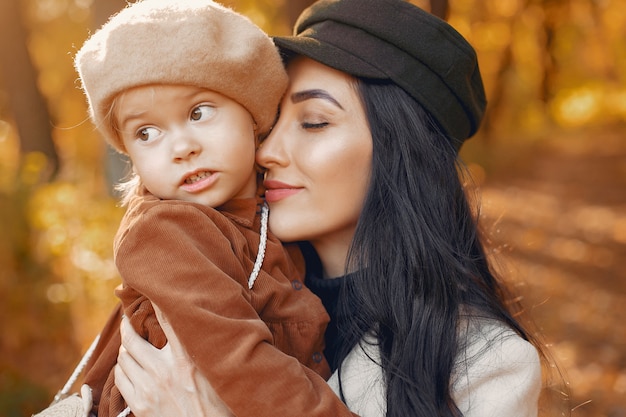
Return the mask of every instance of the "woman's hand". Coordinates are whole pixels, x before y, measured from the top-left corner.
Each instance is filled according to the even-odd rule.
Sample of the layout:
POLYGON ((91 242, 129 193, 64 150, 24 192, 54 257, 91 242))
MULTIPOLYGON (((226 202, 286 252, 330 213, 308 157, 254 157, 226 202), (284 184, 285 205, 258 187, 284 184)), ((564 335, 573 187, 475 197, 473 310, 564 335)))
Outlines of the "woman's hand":
POLYGON ((208 381, 195 368, 166 319, 155 306, 158 319, 168 340, 166 346, 159 350, 143 339, 135 332, 127 318, 123 318, 121 326, 122 345, 118 357, 118 363, 115 368, 115 383, 134 414, 139 417, 167 417, 175 415, 181 417, 187 416, 192 417, 204 416, 219 417, 229 417, 234 416, 217 395, 208 381))

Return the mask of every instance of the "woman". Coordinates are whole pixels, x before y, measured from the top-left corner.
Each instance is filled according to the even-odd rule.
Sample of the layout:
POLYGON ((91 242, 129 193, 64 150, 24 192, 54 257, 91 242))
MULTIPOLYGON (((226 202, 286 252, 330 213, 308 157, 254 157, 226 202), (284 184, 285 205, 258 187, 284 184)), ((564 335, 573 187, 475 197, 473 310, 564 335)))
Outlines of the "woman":
MULTIPOLYGON (((516 319, 518 311, 489 267, 474 218, 457 173, 457 152, 462 143, 476 132, 484 113, 485 98, 474 49, 448 24, 401 0, 321 0, 301 14, 294 36, 274 39, 284 55, 290 80, 275 127, 257 153, 257 162, 265 168, 266 199, 271 208, 270 227, 282 241, 306 241, 307 285, 320 296, 332 318, 326 334, 326 355, 335 372, 328 383, 352 411, 362 416, 535 416, 541 383, 540 346, 516 319)), ((198 376, 170 337, 171 346, 163 352, 153 351, 124 326, 116 383, 137 415, 209 415, 212 399, 209 384, 198 376), (168 379, 185 382, 192 390, 167 387, 168 379)))

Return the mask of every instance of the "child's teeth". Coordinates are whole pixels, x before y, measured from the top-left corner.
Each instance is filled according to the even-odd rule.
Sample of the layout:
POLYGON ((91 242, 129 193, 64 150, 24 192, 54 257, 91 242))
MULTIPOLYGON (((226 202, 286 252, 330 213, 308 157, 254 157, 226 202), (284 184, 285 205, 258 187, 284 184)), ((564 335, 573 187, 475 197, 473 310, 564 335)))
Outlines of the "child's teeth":
POLYGON ((205 171, 197 174, 195 174, 186 179, 186 181, 185 182, 189 184, 193 183, 201 179, 206 177, 208 174, 209 173, 205 171))

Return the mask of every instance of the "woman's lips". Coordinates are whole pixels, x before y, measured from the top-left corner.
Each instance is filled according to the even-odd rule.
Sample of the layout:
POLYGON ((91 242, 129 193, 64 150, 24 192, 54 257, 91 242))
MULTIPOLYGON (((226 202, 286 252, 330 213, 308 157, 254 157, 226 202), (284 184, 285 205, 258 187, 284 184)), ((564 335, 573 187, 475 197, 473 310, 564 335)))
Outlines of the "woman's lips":
POLYGON ((264 183, 265 189, 265 200, 269 203, 277 202, 295 194, 301 191, 302 188, 293 186, 279 181, 270 180, 266 180, 264 183))

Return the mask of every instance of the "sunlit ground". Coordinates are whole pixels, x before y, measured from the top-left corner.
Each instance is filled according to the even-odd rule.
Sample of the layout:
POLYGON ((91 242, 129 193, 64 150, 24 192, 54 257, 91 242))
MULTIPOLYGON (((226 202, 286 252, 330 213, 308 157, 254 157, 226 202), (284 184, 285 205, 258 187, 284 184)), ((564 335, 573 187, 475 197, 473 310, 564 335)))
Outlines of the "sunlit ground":
MULTIPOLYGON (((560 366, 572 394, 570 406, 574 409, 572 416, 615 417, 626 415, 626 138, 623 129, 564 134, 515 155, 502 154, 503 163, 493 174, 488 173, 482 191, 482 211, 495 247, 508 260, 502 268, 505 274, 516 283, 560 366)), ((478 169, 479 177, 485 173, 478 169)))

